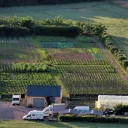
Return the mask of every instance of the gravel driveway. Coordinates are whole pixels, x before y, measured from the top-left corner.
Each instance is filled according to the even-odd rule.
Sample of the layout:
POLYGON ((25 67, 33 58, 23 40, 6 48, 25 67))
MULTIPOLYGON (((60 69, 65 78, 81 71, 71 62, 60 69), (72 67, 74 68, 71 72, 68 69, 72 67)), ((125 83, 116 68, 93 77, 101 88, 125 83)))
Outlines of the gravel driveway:
POLYGON ((0 101, 0 120, 22 120, 23 116, 29 112, 29 111, 34 110, 43 110, 41 109, 31 108, 27 108, 23 106, 12 106, 10 102, 6 102, 0 101))

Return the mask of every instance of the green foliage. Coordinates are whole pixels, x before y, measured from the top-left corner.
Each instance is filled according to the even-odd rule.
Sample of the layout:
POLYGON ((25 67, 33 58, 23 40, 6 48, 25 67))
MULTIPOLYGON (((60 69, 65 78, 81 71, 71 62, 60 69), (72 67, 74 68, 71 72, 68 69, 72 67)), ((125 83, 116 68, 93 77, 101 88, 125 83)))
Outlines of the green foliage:
POLYGON ((114 108, 114 109, 117 115, 119 114, 120 115, 125 114, 123 113, 128 112, 128 105, 125 105, 119 104, 115 107, 114 108))
POLYGON ((89 116, 78 116, 76 117, 72 115, 60 115, 59 118, 60 121, 65 122, 73 122, 77 121, 84 122, 90 122, 105 123, 128 123, 128 119, 122 118, 117 118, 107 117, 103 117, 89 116))
POLYGON ((18 72, 22 73, 29 72, 39 72, 37 73, 42 72, 48 72, 49 68, 48 66, 42 63, 34 64, 33 62, 32 64, 28 63, 18 63, 14 64, 1 64, 0 67, 0 72, 18 72))
POLYGON ((106 32, 104 28, 104 31, 100 33, 102 34, 98 37, 104 42, 105 45, 111 52, 116 58, 118 61, 119 59, 119 61, 122 65, 124 69, 126 69, 128 65, 128 61, 126 56, 125 56, 120 52, 119 48, 115 46, 115 45, 110 38, 106 32))
POLYGON ((28 36, 29 34, 29 29, 24 27, 14 26, 0 26, 0 36, 5 36, 9 37, 14 36, 12 37, 16 36, 14 37, 24 36, 28 36))
POLYGON ((16 6, 31 5, 35 5, 40 4, 38 5, 45 4, 43 5, 48 4, 59 4, 70 3, 79 2, 94 1, 98 1, 96 0, 0 0, 0 7, 3 7, 16 6))
POLYGON ((128 60, 122 60, 122 66, 126 69, 128 66, 128 60))
POLYGON ((92 40, 88 37, 82 36, 78 36, 78 41, 82 43, 90 43, 91 41, 92 40))
POLYGON ((70 37, 74 37, 78 35, 79 35, 79 28, 74 26, 70 27, 66 26, 68 27, 62 27, 58 26, 60 27, 54 26, 35 26, 34 28, 34 32, 32 32, 36 35, 49 36, 63 36, 70 37))

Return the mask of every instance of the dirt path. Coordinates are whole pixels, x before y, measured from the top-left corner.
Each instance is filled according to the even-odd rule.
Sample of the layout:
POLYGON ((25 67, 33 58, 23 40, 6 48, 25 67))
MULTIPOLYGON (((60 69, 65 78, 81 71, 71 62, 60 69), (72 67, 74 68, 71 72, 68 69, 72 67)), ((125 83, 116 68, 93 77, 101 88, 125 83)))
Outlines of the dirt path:
POLYGON ((106 57, 112 65, 121 76, 124 80, 128 82, 128 77, 120 67, 115 61, 114 57, 110 55, 110 54, 105 48, 101 41, 100 41, 97 39, 93 37, 92 38, 97 44, 100 48, 103 53, 104 53, 106 57))

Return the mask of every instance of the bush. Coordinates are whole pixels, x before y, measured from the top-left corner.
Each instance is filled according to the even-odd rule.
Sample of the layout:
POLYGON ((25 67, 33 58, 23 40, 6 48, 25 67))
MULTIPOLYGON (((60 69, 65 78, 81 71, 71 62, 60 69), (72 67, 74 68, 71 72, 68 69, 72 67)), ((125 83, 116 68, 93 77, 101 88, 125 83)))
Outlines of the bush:
POLYGON ((119 56, 118 60, 120 61, 127 60, 127 57, 121 56, 119 56))
POLYGON ((117 115, 124 115, 125 112, 128 112, 128 105, 125 105, 119 104, 114 108, 117 115))
POLYGON ((128 60, 122 60, 122 66, 126 69, 128 66, 128 60))
POLYGON ((12 36, 18 37, 19 36, 28 36, 29 34, 29 29, 24 27, 12 26, 0 26, 0 36, 5 36, 9 37, 12 36))
POLYGON ((35 35, 48 36, 63 36, 70 37, 74 37, 80 34, 80 30, 79 27, 75 27, 75 26, 70 27, 66 26, 68 27, 58 26, 35 26, 33 32, 35 35))
POLYGON ((58 119, 59 121, 66 122, 77 122, 75 121, 84 122, 90 122, 105 123, 128 123, 128 119, 122 118, 117 118, 107 117, 103 117, 89 116, 82 116, 84 117, 78 116, 76 117, 72 115, 60 115, 58 119))
POLYGON ((111 46, 110 49, 111 53, 118 52, 118 48, 115 46, 111 46))

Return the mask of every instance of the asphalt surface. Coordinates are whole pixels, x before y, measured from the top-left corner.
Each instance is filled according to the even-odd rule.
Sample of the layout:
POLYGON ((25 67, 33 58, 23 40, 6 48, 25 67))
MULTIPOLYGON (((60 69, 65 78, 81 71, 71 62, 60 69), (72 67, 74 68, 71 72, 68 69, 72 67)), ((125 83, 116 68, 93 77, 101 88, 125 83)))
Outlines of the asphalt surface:
POLYGON ((23 120, 23 116, 27 114, 29 111, 34 110, 43 110, 41 109, 31 108, 27 108, 23 106, 19 106, 15 105, 17 106, 12 106, 10 102, 6 102, 0 101, 0 120, 23 120))

